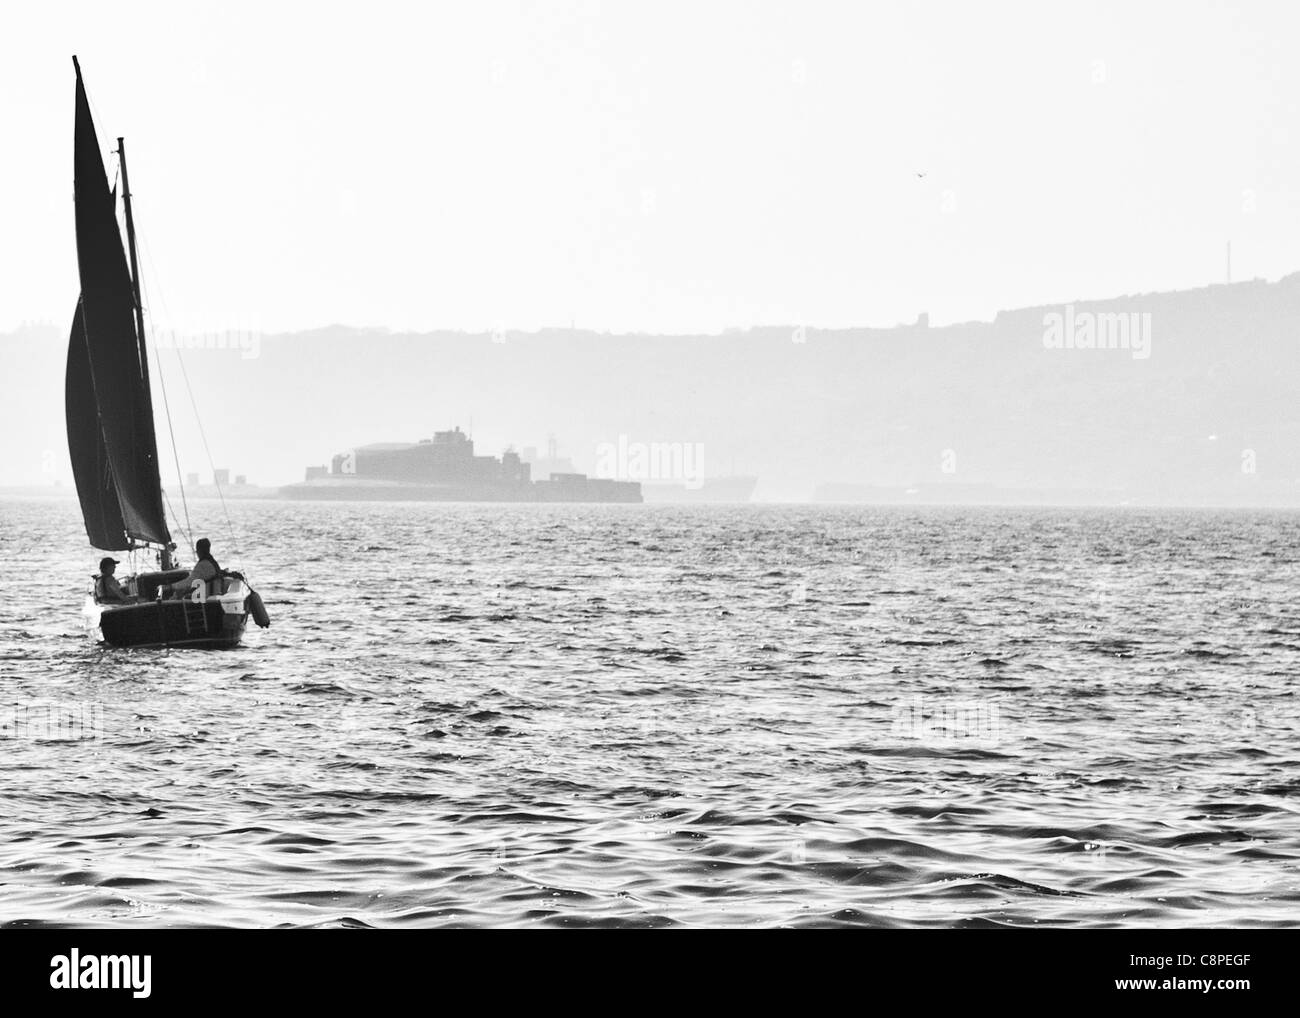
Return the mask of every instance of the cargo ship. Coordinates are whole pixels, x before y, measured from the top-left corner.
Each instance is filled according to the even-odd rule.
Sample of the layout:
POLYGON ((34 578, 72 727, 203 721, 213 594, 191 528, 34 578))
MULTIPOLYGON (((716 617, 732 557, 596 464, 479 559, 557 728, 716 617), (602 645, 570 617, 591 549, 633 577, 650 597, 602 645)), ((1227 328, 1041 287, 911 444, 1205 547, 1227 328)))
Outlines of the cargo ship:
POLYGON ((532 479, 532 467, 511 449, 499 457, 475 455, 473 441, 458 427, 415 443, 379 443, 355 448, 334 456, 330 464, 307 468, 305 481, 280 488, 280 494, 288 499, 370 501, 641 503, 643 499, 640 483, 589 477, 578 472, 552 473, 544 479, 532 479))

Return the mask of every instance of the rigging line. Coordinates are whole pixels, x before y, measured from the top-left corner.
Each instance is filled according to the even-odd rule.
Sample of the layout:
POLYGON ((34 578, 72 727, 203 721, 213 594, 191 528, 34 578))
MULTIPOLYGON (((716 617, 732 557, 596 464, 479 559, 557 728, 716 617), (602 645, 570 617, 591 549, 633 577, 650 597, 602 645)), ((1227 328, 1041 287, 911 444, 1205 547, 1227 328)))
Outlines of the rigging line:
MULTIPOLYGON (((181 529, 179 519, 176 515, 169 499, 164 489, 163 496, 168 510, 176 521, 178 530, 181 529)), ((182 530, 182 534, 190 548, 193 549, 194 545, 192 535, 192 531, 186 530, 182 530)))
POLYGON ((222 486, 217 475, 203 425, 198 413, 197 406, 189 381, 184 361, 179 357, 179 347, 177 351, 178 361, 181 367, 182 376, 189 394, 191 403, 210 468, 218 494, 227 526, 227 536, 234 558, 235 563, 242 568, 242 557, 235 551, 236 545, 233 524, 230 517, 222 486))
MULTIPOLYGON (((157 347, 154 343, 155 359, 158 363, 159 384, 163 394, 165 411, 168 423, 169 435, 173 450, 174 463, 177 474, 179 489, 185 517, 185 528, 190 548, 194 547, 188 534, 192 532, 192 526, 188 509, 188 503, 185 492, 174 434, 163 370, 161 364, 161 359, 157 357, 157 347)), ((179 528, 179 517, 177 523, 179 528)))
MULTIPOLYGON (((214 463, 210 450, 203 425, 181 353, 180 343, 173 345, 190 400, 195 419, 218 493, 227 527, 227 539, 234 555, 233 561, 242 570, 243 564, 242 556, 235 551, 236 543, 233 525, 224 496, 222 487, 218 480, 214 463)), ((140 230, 136 228, 138 248, 142 248, 144 256, 148 260, 151 272, 155 272, 150 250, 140 230)), ((164 296, 160 289, 159 294, 165 313, 171 318, 164 296)), ((172 446, 175 452, 174 437, 172 446)), ((160 365, 162 359, 156 358, 160 365)), ((169 414, 169 429, 171 423, 169 414)), ((164 388, 164 402, 166 397, 164 388)))
MULTIPOLYGON (((95 128, 96 140, 98 144, 98 135, 100 127, 110 122, 102 117, 98 106, 94 99, 91 97, 89 88, 85 84, 84 75, 81 83, 91 112, 92 124, 95 128)), ((110 155, 116 150, 110 149, 110 155)), ((101 144, 101 158, 103 153, 101 144)))
MULTIPOLYGON (((150 313, 148 330, 150 334, 147 338, 153 347, 160 389, 163 396, 165 412, 172 449, 178 484, 185 516, 185 533, 191 549, 194 547, 189 535, 192 533, 192 529, 181 471, 164 375, 156 341, 153 335, 153 321, 150 313)), ((169 509, 176 520, 179 529, 179 520, 167 499, 169 509)), ((144 292, 149 292, 146 286, 144 292)))
MULTIPOLYGON (((95 131, 96 143, 102 159, 103 155, 103 148, 98 139, 99 127, 109 122, 101 116, 98 106, 90 95, 89 89, 85 85, 83 76, 83 89, 91 112, 92 122, 95 131)), ((110 148, 109 153, 111 157, 110 161, 115 167, 114 181, 112 189, 115 193, 120 177, 120 158, 116 149, 110 148)), ((114 212, 115 219, 118 213, 115 205, 114 212)), ((105 167, 110 164, 106 162, 105 167)))

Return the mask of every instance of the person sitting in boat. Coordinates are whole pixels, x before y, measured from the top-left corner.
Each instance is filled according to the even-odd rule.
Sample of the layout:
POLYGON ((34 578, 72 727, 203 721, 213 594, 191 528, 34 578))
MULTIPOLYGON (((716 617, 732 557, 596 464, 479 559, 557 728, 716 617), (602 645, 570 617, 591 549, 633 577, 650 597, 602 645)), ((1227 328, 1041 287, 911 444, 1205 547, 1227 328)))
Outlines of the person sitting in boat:
POLYGON ((135 599, 127 595, 113 575, 119 561, 106 556, 99 563, 100 575, 96 577, 95 590, 95 600, 100 603, 116 603, 121 604, 134 603, 135 599))
POLYGON ((184 598, 191 595, 196 581, 204 584, 205 595, 219 591, 214 585, 225 573, 210 552, 210 541, 206 538, 201 538, 196 543, 195 548, 198 560, 193 568, 185 578, 170 585, 172 596, 178 598, 184 598))

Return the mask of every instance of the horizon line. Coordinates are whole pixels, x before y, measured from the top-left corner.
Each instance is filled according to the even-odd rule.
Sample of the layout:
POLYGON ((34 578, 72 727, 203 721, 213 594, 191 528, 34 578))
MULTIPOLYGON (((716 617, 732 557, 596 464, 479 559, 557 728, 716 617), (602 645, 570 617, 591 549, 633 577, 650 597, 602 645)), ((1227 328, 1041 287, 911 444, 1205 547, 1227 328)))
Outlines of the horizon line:
MULTIPOLYGON (((531 327, 498 325, 479 329, 443 326, 412 328, 376 324, 362 325, 339 322, 274 330, 224 328, 192 331, 188 335, 242 331, 273 337, 283 337, 335 330, 378 333, 400 336, 415 336, 446 333, 471 337, 491 336, 495 333, 534 335, 545 332, 563 331, 601 336, 644 336, 658 338, 687 338, 718 337, 764 330, 804 330, 824 332, 887 331, 918 328, 939 329, 995 324, 1002 316, 1070 305, 1097 304, 1127 299, 1196 293, 1202 291, 1264 285, 1275 286, 1300 276, 1298 268, 1273 279, 1258 276, 1248 279, 1213 282, 1182 289, 1140 291, 1103 297, 1080 297, 1000 309, 991 319, 979 318, 934 323, 929 321, 929 311, 922 310, 915 321, 880 325, 863 324, 841 325, 820 325, 805 321, 725 326, 721 330, 677 331, 658 331, 580 327, 575 323, 538 325, 531 327)), ((0 337, 11 337, 24 330, 63 327, 58 321, 43 319, 24 319, 8 331, 0 332, 0 337)), ((175 328, 154 329, 151 322, 150 334, 176 332, 175 328)))

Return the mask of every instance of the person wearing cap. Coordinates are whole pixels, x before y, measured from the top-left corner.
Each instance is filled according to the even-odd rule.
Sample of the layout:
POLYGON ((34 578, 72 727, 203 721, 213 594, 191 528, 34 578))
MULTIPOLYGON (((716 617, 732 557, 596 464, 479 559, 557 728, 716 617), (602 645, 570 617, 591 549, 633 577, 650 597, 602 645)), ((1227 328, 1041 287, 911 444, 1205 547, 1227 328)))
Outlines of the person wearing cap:
POLYGON ((206 538, 200 538, 194 546, 198 559, 194 567, 185 578, 170 585, 173 597, 184 598, 192 593, 196 581, 203 582, 205 593, 211 592, 210 584, 222 575, 223 571, 210 552, 210 541, 206 538))
POLYGON ((105 557, 99 563, 100 575, 96 578, 95 591, 96 600, 101 603, 130 603, 135 600, 128 596, 123 590, 113 574, 119 561, 110 557, 105 557))

